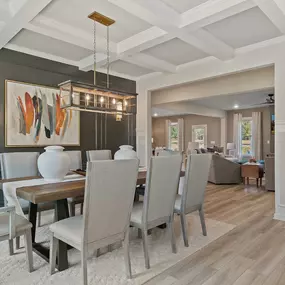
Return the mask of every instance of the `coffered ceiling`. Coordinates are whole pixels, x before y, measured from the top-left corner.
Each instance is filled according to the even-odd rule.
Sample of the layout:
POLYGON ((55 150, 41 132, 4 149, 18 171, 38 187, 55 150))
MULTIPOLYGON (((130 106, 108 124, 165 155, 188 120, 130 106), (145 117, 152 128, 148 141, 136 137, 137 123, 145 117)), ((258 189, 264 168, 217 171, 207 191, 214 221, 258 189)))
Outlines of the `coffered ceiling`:
MULTIPOLYGON (((232 60, 244 47, 268 44, 277 38, 285 41, 285 0, 134 0, 0 0, 0 48, 6 48, 45 58, 56 61, 74 65, 85 71, 92 69, 93 63, 92 51, 93 47, 93 24, 86 16, 92 12, 96 11, 114 19, 116 23, 110 27, 111 73, 119 76, 136 79, 161 72, 170 73, 176 73, 184 66, 190 63, 202 61, 210 57, 214 57, 222 61, 232 60)), ((104 72, 106 68, 106 34, 105 27, 97 25, 97 65, 99 70, 104 72)))

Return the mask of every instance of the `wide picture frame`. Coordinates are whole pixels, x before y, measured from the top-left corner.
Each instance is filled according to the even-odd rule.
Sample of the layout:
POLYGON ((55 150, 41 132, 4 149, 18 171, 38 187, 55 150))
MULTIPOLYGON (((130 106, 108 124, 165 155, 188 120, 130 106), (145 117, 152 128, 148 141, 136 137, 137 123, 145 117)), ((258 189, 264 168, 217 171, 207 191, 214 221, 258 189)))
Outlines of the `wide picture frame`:
POLYGON ((41 147, 50 145, 73 146, 80 146, 80 112, 72 110, 60 109, 60 96, 59 89, 51 87, 10 80, 5 80, 5 147, 41 147))

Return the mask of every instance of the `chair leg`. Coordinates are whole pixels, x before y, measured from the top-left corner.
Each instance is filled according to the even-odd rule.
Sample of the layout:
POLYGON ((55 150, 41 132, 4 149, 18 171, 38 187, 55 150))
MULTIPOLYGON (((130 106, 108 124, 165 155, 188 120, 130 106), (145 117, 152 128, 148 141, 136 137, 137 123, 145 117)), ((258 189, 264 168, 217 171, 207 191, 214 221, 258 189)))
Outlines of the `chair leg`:
POLYGON ((32 242, 31 229, 28 229, 25 233, 24 237, 25 241, 26 253, 28 265, 28 271, 31 272, 33 271, 33 259, 32 246, 32 242))
POLYGON ((10 256, 14 254, 13 239, 9 240, 9 252, 10 256))
POLYGON ((51 275, 55 273, 56 261, 57 254, 58 248, 58 244, 59 242, 57 238, 56 239, 52 233, 52 236, 50 242, 50 273, 51 275))
POLYGON ((73 202, 72 201, 69 205, 70 215, 71 217, 75 216, 75 203, 73 202))
POLYGON ((100 255, 100 248, 96 249, 94 255, 95 253, 95 257, 99 257, 100 255))
POLYGON ((17 250, 20 249, 20 237, 18 237, 20 236, 16 237, 16 248, 17 250))
POLYGON ((177 253, 176 240, 175 235, 173 221, 173 217, 168 224, 170 236, 172 251, 172 253, 177 253))
POLYGON ((80 214, 83 215, 83 204, 84 206, 83 201, 80 206, 80 214))
POLYGON ((148 236, 147 231, 145 228, 142 232, 143 246, 145 261, 145 265, 146 269, 149 269, 150 268, 150 264, 148 250, 148 236))
POLYGON ((142 230, 138 228, 138 238, 141 239, 142 237, 142 230))
POLYGON ((125 237, 123 242, 124 254, 125 263, 126 271, 127 278, 130 279, 132 278, 131 265, 130 259, 129 242, 129 229, 128 229, 125 234, 125 237))
POLYGON ((206 236, 207 236, 207 232, 206 227, 204 213, 203 208, 199 210, 199 214, 202 228, 203 235, 206 236))
POLYGON ((84 248, 81 253, 82 272, 83 285, 88 285, 88 280, 87 263, 87 251, 86 246, 85 244, 84 248))
POLYGON ((38 227, 42 226, 41 225, 41 212, 39 209, 38 214, 38 227))
POLYGON ((189 247, 188 241, 187 226, 186 217, 184 213, 181 213, 180 216, 182 231, 184 242, 185 247, 189 247))

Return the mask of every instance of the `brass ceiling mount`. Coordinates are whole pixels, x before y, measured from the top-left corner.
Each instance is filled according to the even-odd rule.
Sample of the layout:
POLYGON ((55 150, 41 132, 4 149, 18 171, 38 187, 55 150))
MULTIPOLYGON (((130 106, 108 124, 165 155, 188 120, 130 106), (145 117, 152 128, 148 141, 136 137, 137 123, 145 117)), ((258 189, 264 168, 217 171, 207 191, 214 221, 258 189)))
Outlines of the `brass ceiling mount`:
POLYGON ((92 19, 92 20, 104 25, 105 26, 110 26, 115 23, 115 20, 112 19, 106 16, 95 11, 96 12, 94 12, 89 15, 88 14, 88 18, 92 19))

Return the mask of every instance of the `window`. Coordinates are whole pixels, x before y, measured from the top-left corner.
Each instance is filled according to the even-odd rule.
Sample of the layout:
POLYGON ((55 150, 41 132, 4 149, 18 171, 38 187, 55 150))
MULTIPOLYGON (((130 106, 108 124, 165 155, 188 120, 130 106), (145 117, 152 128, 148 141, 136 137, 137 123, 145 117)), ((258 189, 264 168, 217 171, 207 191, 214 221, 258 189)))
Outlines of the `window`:
POLYGON ((192 128, 192 141, 194 142, 198 142, 199 144, 199 148, 206 148, 207 146, 207 125, 193 125, 192 128))
POLYGON ((241 147, 241 152, 240 152, 243 156, 252 155, 252 118, 243 118, 241 124, 241 144, 240 149, 241 147))
POLYGON ((168 145, 170 149, 174 151, 178 151, 179 149, 179 140, 178 136, 179 130, 178 122, 170 122, 169 125, 169 143, 168 145))

